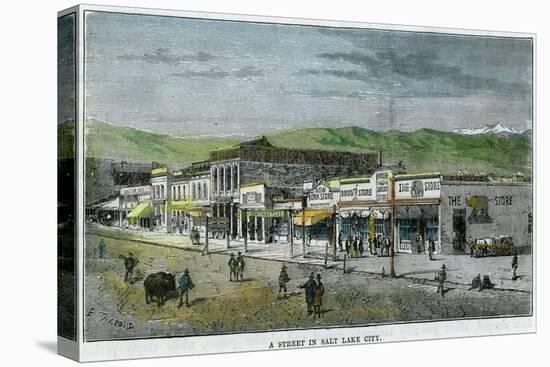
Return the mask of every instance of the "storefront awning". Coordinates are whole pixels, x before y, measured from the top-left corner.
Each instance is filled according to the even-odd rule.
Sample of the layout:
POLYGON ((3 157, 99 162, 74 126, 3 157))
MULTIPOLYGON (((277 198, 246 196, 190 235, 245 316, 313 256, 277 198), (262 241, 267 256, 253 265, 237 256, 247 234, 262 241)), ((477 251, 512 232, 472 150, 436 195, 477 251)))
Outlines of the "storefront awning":
POLYGON ((303 210, 299 212, 294 216, 294 224, 300 226, 304 225, 304 221, 306 226, 311 226, 319 222, 328 217, 332 214, 332 210, 320 209, 305 209, 305 214, 303 210))
POLYGON ((100 210, 119 210, 120 202, 120 201, 119 197, 116 197, 116 198, 107 202, 102 205, 101 204, 100 210))
POLYGON ((195 207, 190 200, 173 200, 170 202, 170 206, 171 210, 175 211, 179 210, 184 211, 188 211, 194 209, 195 209, 195 207))
POLYGON ((348 218, 354 216, 352 215, 356 215, 362 218, 368 218, 372 216, 376 219, 389 219, 391 212, 391 208, 354 208, 352 209, 347 209, 339 211, 342 218, 348 218))
POLYGON ((396 218, 401 219, 430 219, 437 218, 439 213, 438 205, 408 205, 404 206, 396 206, 396 218))
POLYGON ((149 202, 143 202, 139 204, 128 214, 127 219, 130 220, 135 220, 135 219, 149 215, 151 211, 151 207, 149 202))
POLYGON ((193 217, 202 217, 206 216, 207 213, 209 213, 209 209, 205 208, 199 208, 195 207, 195 208, 187 210, 185 210, 186 212, 187 213, 193 217))

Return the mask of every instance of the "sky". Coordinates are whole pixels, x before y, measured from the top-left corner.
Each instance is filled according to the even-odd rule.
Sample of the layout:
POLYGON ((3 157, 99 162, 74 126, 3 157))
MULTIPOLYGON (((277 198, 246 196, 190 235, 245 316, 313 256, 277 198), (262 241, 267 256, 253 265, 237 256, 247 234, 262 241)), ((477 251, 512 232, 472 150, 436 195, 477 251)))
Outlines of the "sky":
POLYGON ((359 126, 370 129, 395 129, 406 131, 422 128, 446 130, 487 125, 501 121, 513 128, 526 129, 532 126, 532 44, 530 39, 473 36, 381 30, 253 23, 96 12, 87 12, 85 19, 85 118, 102 120, 112 124, 180 135, 256 136, 269 131, 307 126, 359 126))

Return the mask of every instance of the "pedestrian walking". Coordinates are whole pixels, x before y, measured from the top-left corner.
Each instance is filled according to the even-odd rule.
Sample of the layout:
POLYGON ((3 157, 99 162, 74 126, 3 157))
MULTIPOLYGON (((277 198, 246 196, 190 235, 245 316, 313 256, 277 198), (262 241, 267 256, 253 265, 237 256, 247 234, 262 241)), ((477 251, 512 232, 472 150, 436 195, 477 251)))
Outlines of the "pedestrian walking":
POLYGON ((444 296, 444 284, 447 277, 446 268, 445 264, 444 263, 441 267, 441 270, 438 272, 436 276, 436 279, 438 282, 437 294, 441 289, 441 294, 443 298, 444 296))
POLYGON ((104 257, 105 249, 106 245, 104 240, 105 239, 101 238, 98 245, 99 258, 103 258, 104 257))
POLYGON ((317 273, 317 280, 315 288, 314 303, 314 316, 321 318, 321 314, 322 298, 324 294, 325 291, 324 286, 321 280, 321 275, 317 273))
POLYGON ((375 245, 376 250, 376 254, 379 258, 381 255, 382 243, 382 239, 381 235, 378 235, 376 238, 375 245))
POLYGON ((357 237, 354 237, 351 252, 351 257, 355 258, 358 257, 358 244, 357 237))
POLYGON ((434 243, 433 239, 430 239, 428 244, 428 248, 429 260, 434 260, 433 255, 435 248, 435 241, 434 243))
POLYGON ((131 252, 129 252, 128 255, 129 256, 119 255, 119 258, 124 259, 124 264, 126 271, 124 281, 127 282, 132 283, 133 281, 133 272, 139 261, 137 258, 134 258, 134 254, 131 252))
POLYGON ((517 274, 516 274, 518 266, 518 260, 517 251, 515 251, 514 254, 511 264, 512 269, 513 273, 512 280, 516 280, 517 278, 517 274))
POLYGON ((314 279, 314 273, 312 272, 309 276, 309 278, 307 282, 300 286, 300 288, 305 290, 305 297, 308 315, 311 315, 313 312, 313 306, 315 294, 316 287, 316 283, 314 279))
POLYGON ((230 256, 228 263, 230 273, 229 274, 230 281, 233 281, 233 278, 236 277, 237 269, 237 261, 235 258, 235 257, 234 253, 231 253, 230 256))
POLYGON ((239 250, 238 253, 236 260, 236 276, 237 280, 243 281, 243 277, 245 266, 245 261, 244 256, 239 250))
POLYGON ((287 268, 285 264, 283 264, 279 275, 279 283, 278 298, 280 295, 281 291, 284 291, 283 295, 286 299, 287 288, 286 285, 290 280, 290 279, 286 270, 287 268))
POLYGON ((359 252, 360 257, 362 257, 364 252, 364 247, 363 240, 362 236, 359 236, 358 250, 359 252))
POLYGON ((343 250, 343 236, 342 232, 339 232, 338 237, 338 241, 339 251, 342 252, 343 250))
POLYGON ((195 286, 189 274, 189 270, 186 268, 184 271, 184 273, 179 280, 179 285, 178 287, 180 291, 180 301, 178 307, 178 308, 182 306, 183 304, 183 297, 185 294, 185 304, 188 308, 189 306, 189 290, 193 289, 195 286))
POLYGON ((345 250, 348 256, 350 256, 351 240, 351 235, 347 235, 349 236, 346 238, 345 246, 345 250))
POLYGON ((416 243, 416 250, 419 255, 422 251, 423 247, 423 240, 422 236, 418 231, 415 239, 416 243))

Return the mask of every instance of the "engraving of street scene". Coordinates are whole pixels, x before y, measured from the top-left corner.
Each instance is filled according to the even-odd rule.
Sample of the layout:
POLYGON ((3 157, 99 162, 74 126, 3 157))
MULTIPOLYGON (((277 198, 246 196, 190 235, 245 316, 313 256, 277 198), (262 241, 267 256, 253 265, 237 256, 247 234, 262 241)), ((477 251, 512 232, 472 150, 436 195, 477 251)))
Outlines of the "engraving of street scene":
POLYGON ((85 187, 86 193, 84 330, 87 341, 370 325, 441 320, 532 315, 532 259, 532 39, 524 38, 211 20, 95 12, 85 12, 85 187))

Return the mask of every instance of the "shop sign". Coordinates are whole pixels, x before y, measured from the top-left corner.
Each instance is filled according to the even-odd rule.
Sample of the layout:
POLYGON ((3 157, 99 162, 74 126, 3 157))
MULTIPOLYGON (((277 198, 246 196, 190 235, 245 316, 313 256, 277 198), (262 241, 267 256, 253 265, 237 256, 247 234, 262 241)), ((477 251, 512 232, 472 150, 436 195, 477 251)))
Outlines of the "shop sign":
POLYGON ((279 217, 285 217, 287 216, 287 212, 286 210, 276 209, 259 209, 257 210, 247 210, 247 216, 252 217, 274 218, 279 217))
POLYGON ((415 180, 395 181, 395 192, 396 199, 426 198, 439 198, 441 193, 441 184, 440 179, 438 176, 437 178, 421 179, 415 180))
POLYGON ((120 189, 120 194, 121 196, 142 195, 147 195, 151 193, 151 186, 141 186, 137 187, 132 187, 124 188, 120 189))
POLYGON ((261 197, 262 197, 261 193, 259 193, 251 191, 252 192, 247 192, 243 194, 243 203, 249 204, 253 204, 260 203, 262 202, 261 197))
POLYGON ((375 183, 376 181, 376 200, 379 201, 386 201, 388 200, 389 178, 389 172, 387 171, 382 171, 384 172, 379 172, 375 174, 376 176, 375 183))
POLYGON ((340 201, 346 202, 351 201, 361 201, 374 200, 373 187, 372 183, 361 183, 359 184, 345 184, 341 185, 340 196, 340 201))
POLYGON ((309 193, 308 198, 308 202, 310 205, 323 204, 327 204, 333 202, 335 199, 335 193, 331 191, 329 187, 325 185, 318 185, 313 191, 309 193))

